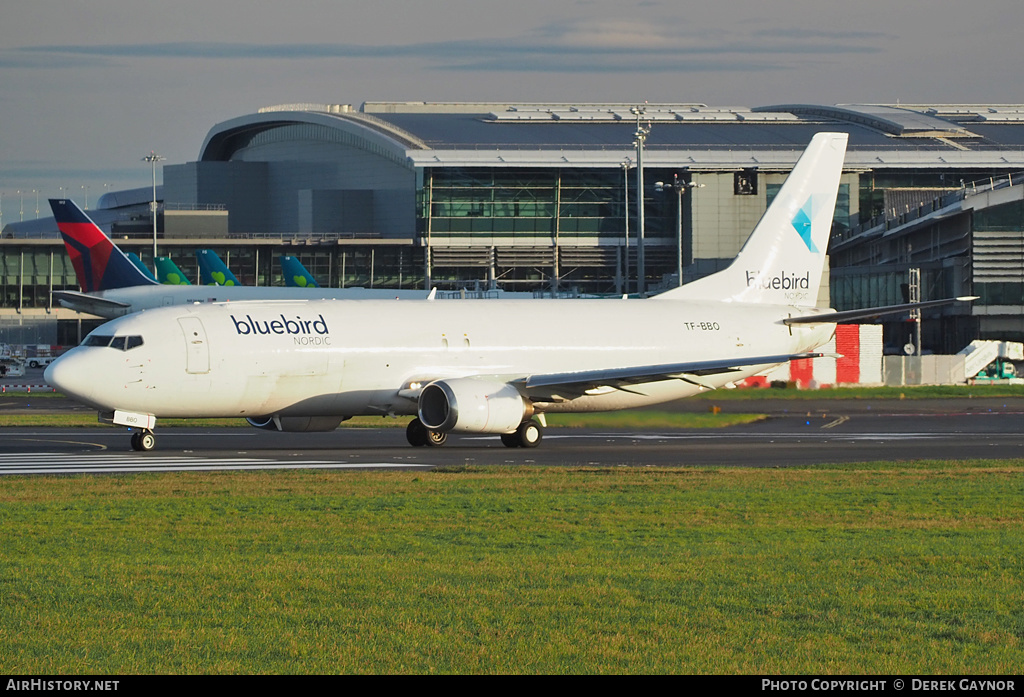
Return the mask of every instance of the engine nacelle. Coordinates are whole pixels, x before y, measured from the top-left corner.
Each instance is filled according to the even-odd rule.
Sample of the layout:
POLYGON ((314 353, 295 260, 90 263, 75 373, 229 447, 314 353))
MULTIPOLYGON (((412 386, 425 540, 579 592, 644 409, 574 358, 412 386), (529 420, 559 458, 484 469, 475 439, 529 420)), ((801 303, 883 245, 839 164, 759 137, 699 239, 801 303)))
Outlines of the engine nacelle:
POLYGON ((247 422, 254 427, 264 430, 291 432, 308 432, 331 431, 338 427, 341 422, 351 417, 335 416, 293 417, 283 417, 274 415, 256 418, 246 418, 247 422))
POLYGON ((442 432, 511 433, 533 413, 532 404, 525 400, 515 387, 507 383, 475 378, 457 378, 448 380, 436 381, 423 388, 418 401, 418 415, 420 420, 428 429, 442 432))

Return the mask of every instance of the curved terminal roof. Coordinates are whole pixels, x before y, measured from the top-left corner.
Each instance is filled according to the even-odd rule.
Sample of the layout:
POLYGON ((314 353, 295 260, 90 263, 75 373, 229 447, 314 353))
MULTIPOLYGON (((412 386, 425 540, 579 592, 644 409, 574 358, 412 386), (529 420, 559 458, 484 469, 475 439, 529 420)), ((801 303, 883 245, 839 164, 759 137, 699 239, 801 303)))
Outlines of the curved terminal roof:
POLYGON ((256 114, 237 118, 216 125, 208 134, 202 146, 200 161, 223 161, 232 159, 238 152, 252 145, 305 137, 341 143, 378 154, 402 164, 407 164, 406 149, 425 149, 425 144, 412 135, 382 120, 356 112, 343 105, 288 105, 263 109, 256 114), (294 129, 303 126, 323 127, 318 133, 296 133, 294 129))
POLYGON ((794 104, 757 107, 713 107, 703 104, 573 104, 366 102, 358 109, 350 105, 295 104, 267 108, 214 126, 202 147, 201 160, 230 160, 251 144, 313 137, 370 151, 410 167, 447 166, 555 166, 602 167, 617 166, 634 155, 638 110, 641 124, 646 130, 645 159, 651 166, 689 164, 695 168, 790 167, 816 131, 830 130, 849 133, 847 168, 912 167, 1024 167, 1024 105, 822 105, 794 104), (322 127, 314 133, 295 130, 300 126, 322 127))

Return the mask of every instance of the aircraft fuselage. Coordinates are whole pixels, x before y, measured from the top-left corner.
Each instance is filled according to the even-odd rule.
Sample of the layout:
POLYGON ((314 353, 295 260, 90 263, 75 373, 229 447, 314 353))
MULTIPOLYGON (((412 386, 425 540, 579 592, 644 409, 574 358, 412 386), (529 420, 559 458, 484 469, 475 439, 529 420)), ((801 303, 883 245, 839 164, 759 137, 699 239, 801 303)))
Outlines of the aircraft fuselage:
MULTIPOLYGON (((725 358, 800 353, 826 342, 835 325, 788 328, 779 320, 803 312, 795 308, 665 300, 467 300, 456 303, 420 300, 336 301, 235 303, 159 308, 117 319, 96 330, 92 335, 142 338, 135 347, 84 345, 70 351, 52 368, 61 372, 50 376, 75 397, 102 410, 124 410, 162 417, 307 416, 417 413, 416 389, 436 379, 469 376, 511 382, 531 375, 677 363, 712 355, 725 358), (103 371, 104 381, 95 381, 96 371, 103 371)), ((764 364, 690 381, 673 379, 650 382, 623 389, 592 389, 585 394, 529 393, 539 411, 599 411, 646 405, 683 397, 763 371, 764 364)))

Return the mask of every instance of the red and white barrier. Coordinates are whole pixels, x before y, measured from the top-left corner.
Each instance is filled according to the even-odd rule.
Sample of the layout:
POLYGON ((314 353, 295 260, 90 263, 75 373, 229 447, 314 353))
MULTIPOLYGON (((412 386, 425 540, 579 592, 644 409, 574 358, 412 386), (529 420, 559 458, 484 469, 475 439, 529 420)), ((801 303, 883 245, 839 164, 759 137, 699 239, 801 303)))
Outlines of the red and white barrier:
POLYGON ((793 383, 799 389, 813 389, 838 385, 882 385, 882 326, 874 324, 859 325, 838 325, 833 339, 817 351, 828 354, 840 354, 842 358, 832 358, 828 357, 791 361, 763 376, 755 376, 739 383, 742 387, 768 386, 775 381, 793 383))

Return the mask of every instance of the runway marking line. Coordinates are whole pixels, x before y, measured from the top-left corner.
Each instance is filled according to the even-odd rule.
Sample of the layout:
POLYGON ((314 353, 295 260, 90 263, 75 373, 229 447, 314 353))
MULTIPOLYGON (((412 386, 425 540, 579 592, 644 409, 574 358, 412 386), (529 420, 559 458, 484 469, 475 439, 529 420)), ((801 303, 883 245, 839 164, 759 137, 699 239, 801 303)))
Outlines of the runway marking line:
POLYGON ((70 445, 85 446, 104 451, 108 450, 107 446, 99 443, 95 443, 79 441, 55 439, 51 438, 31 438, 14 436, 6 440, 9 442, 17 441, 30 442, 41 442, 49 444, 54 443, 61 443, 70 445))
POLYGON ((849 420, 850 416, 840 416, 831 422, 822 426, 821 429, 830 429, 843 423, 849 420))

